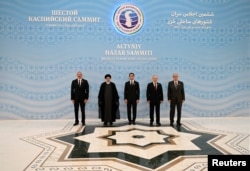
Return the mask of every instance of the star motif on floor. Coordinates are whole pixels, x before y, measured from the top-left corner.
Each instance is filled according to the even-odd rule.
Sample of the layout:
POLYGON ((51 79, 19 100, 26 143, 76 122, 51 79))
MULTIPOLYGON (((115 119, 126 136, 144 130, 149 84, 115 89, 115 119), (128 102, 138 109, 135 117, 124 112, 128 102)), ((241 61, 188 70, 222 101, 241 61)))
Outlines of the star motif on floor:
POLYGON ((201 150, 191 141, 199 137, 199 135, 195 134, 179 132, 171 127, 149 127, 140 125, 136 125, 136 127, 132 128, 128 126, 115 127, 95 128, 94 132, 89 134, 77 136, 75 139, 86 142, 90 143, 88 150, 89 153, 112 152, 121 152, 133 155, 147 159, 151 159, 159 155, 168 151, 181 150, 201 150), (142 138, 133 138, 133 136, 137 136, 139 135, 145 136, 142 138), (112 142, 116 140, 116 143, 112 142))
POLYGON ((159 130, 140 130, 136 128, 133 128, 128 130, 122 131, 113 131, 111 132, 115 135, 109 136, 106 137, 106 138, 115 140, 115 143, 113 145, 117 144, 118 145, 126 145, 130 144, 142 147, 145 147, 154 144, 162 144, 169 143, 169 140, 168 142, 167 138, 174 137, 173 135, 162 135, 159 130), (127 138, 124 138, 125 137, 127 138))
POLYGON ((238 134, 233 132, 229 132, 207 129, 198 124, 191 122, 187 122, 180 127, 171 127, 167 126, 155 127, 149 127, 147 123, 142 123, 135 125, 126 125, 126 123, 118 123, 111 127, 105 127, 95 124, 84 126, 72 126, 72 122, 69 122, 63 129, 27 137, 24 137, 23 140, 39 147, 43 149, 37 158, 27 167, 26 171, 33 170, 93 170, 97 171, 106 170, 112 170, 116 171, 123 170, 141 170, 145 171, 158 170, 205 170, 207 167, 207 155, 244 154, 249 154, 248 148, 242 148, 243 143, 247 144, 249 135, 247 134, 238 134), (138 143, 116 143, 119 138, 116 134, 122 133, 125 140, 129 134, 130 139, 136 141, 147 137, 143 132, 152 133, 156 136, 160 136, 159 141, 154 140, 144 146, 138 145, 138 143), (126 136, 125 132, 129 133, 126 136))

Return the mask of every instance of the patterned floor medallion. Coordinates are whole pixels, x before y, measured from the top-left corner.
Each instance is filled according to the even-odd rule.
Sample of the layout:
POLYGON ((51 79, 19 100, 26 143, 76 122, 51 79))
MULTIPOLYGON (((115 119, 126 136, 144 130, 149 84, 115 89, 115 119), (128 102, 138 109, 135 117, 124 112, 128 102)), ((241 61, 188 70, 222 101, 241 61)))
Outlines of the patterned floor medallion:
POLYGON ((96 171, 139 170, 143 170, 147 171, 154 170, 188 170, 192 171, 201 170, 207 170, 207 155, 212 154, 249 154, 249 149, 244 148, 244 143, 249 140, 249 135, 241 134, 237 134, 215 130, 207 129, 193 122, 186 122, 180 127, 160 126, 162 127, 151 127, 142 122, 135 125, 127 125, 124 123, 118 123, 111 127, 105 127, 98 125, 77 126, 73 127, 72 123, 68 123, 62 130, 51 132, 29 137, 21 138, 25 141, 33 144, 42 148, 43 150, 37 157, 25 170, 86 170, 96 171))

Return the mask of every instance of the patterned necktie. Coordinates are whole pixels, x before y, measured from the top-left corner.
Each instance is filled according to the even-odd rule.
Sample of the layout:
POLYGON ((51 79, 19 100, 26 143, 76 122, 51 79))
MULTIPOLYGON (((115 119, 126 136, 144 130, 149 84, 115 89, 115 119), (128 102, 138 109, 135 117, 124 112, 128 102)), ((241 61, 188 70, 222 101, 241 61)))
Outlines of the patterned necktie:
POLYGON ((81 86, 81 80, 79 79, 78 81, 78 85, 81 86))
POLYGON ((175 83, 174 82, 175 85, 176 90, 178 85, 177 81, 176 80, 175 83))

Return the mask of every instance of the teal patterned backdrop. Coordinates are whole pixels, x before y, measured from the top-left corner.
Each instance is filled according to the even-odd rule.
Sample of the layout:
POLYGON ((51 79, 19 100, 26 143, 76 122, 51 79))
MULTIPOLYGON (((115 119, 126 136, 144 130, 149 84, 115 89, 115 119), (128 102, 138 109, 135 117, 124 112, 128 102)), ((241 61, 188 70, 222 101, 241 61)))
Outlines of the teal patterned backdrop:
POLYGON ((149 108, 146 102, 146 86, 151 80, 152 74, 157 74, 164 91, 164 102, 161 106, 161 117, 169 117, 169 105, 167 101, 167 84, 172 78, 172 72, 179 72, 180 80, 184 82, 186 97, 186 101, 183 106, 183 117, 206 117, 249 116, 250 112, 250 22, 250 0, 189 0, 185 1, 177 0, 109 0, 98 0, 94 1, 86 0, 19 0, 0 0, 0 7, 0 119, 58 119, 73 118, 73 106, 70 100, 70 88, 71 82, 76 76, 76 71, 82 71, 85 79, 89 80, 90 88, 90 96, 86 108, 86 118, 98 118, 97 97, 100 85, 104 80, 104 75, 108 73, 112 74, 112 80, 117 86, 120 97, 120 108, 122 118, 126 118, 126 107, 123 101, 124 82, 128 80, 128 74, 134 71, 136 80, 140 82, 141 98, 138 108, 138 118, 149 118, 149 108), (143 14, 143 26, 139 31, 133 34, 121 33, 114 24, 114 15, 117 8, 125 4, 131 4, 140 9, 143 14), (130 52, 150 52, 150 54, 130 55, 121 55, 122 50, 130 52), (56 19, 49 22, 48 19, 56 19), (55 16, 55 11, 59 13, 55 16))

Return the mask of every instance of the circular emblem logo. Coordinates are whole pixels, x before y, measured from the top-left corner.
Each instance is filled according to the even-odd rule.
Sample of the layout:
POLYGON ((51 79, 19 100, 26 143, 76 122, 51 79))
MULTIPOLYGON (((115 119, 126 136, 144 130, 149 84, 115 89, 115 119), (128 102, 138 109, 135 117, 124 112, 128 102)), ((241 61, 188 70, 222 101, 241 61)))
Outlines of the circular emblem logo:
POLYGON ((143 18, 143 14, 139 8, 134 5, 128 4, 124 4, 117 8, 117 9, 114 14, 113 20, 115 25, 117 29, 123 33, 128 34, 132 34, 138 32, 141 28, 143 24, 144 20, 143 18))

